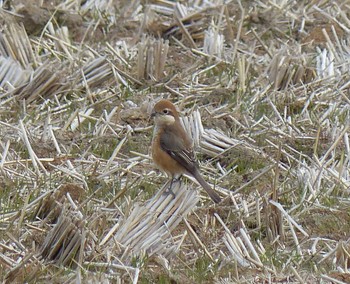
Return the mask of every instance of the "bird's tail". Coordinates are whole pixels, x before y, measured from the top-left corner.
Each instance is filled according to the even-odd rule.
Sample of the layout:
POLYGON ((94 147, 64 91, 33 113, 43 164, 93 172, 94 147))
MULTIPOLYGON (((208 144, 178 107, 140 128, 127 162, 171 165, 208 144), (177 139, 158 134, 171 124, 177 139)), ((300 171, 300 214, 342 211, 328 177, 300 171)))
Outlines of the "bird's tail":
POLYGON ((203 178, 197 170, 193 176, 198 182, 205 190, 211 198, 215 203, 219 203, 221 202, 221 198, 220 197, 211 187, 203 178))

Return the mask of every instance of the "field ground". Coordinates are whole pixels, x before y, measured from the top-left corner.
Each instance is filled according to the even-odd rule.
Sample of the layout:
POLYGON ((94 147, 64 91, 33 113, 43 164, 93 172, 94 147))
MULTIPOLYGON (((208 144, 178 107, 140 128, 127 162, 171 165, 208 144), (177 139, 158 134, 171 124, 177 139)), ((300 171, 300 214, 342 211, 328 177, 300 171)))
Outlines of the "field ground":
POLYGON ((350 283, 348 270, 350 255, 350 147, 349 143, 350 79, 350 1, 307 0, 231 1, 109 1, 103 0, 1 1, 0 20, 0 282, 9 283, 350 283), (166 194, 167 178, 154 167, 148 153, 153 129, 149 116, 153 104, 160 98, 170 98, 182 112, 184 125, 193 135, 197 154, 205 179, 216 188, 224 201, 216 206, 191 179, 186 178, 174 185, 175 198, 166 194))

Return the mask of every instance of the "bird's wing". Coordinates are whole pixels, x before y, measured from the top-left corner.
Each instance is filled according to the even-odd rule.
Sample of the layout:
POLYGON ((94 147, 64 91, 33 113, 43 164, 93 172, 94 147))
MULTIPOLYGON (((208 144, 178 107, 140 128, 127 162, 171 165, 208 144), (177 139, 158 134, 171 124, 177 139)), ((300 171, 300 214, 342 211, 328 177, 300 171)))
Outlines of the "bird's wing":
POLYGON ((175 135, 173 131, 165 131, 160 135, 160 142, 161 148, 165 151, 175 160, 180 164, 191 174, 193 174, 197 166, 195 156, 191 145, 187 145, 186 141, 180 137, 175 135))

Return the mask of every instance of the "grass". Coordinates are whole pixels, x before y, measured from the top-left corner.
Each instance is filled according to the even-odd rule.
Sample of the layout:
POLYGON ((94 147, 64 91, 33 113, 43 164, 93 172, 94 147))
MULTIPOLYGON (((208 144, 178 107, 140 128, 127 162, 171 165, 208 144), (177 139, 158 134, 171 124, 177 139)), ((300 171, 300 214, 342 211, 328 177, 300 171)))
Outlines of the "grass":
POLYGON ((349 123, 347 28, 349 6, 341 1, 270 1, 269 5, 260 1, 205 2, 178 3, 157 1, 151 3, 120 1, 55 1, 38 6, 14 1, 5 3, 0 11, 0 40, 0 281, 7 283, 19 282, 40 283, 53 282, 158 283, 348 283, 349 239, 349 123), (153 122, 148 118, 153 105, 159 98, 170 98, 183 113, 185 127, 192 133, 203 175, 221 195, 223 202, 216 206, 197 185, 187 178, 174 185, 175 198, 165 193, 168 179, 153 166, 149 153, 153 122), (209 36, 209 30, 219 33, 222 37, 209 36), (40 21, 34 21, 34 15, 41 15, 40 21), (29 30, 28 22, 35 23, 29 30))

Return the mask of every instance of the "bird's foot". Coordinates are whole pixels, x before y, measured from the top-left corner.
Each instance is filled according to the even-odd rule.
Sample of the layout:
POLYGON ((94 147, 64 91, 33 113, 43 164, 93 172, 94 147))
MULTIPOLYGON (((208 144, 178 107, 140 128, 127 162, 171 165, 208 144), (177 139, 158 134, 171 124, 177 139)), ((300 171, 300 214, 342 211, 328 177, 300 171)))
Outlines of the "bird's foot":
POLYGON ((172 189, 174 183, 179 182, 181 182, 180 178, 181 178, 181 176, 179 177, 175 177, 171 179, 169 187, 168 187, 165 192, 166 194, 170 194, 174 197, 172 198, 175 198, 175 194, 172 189))

